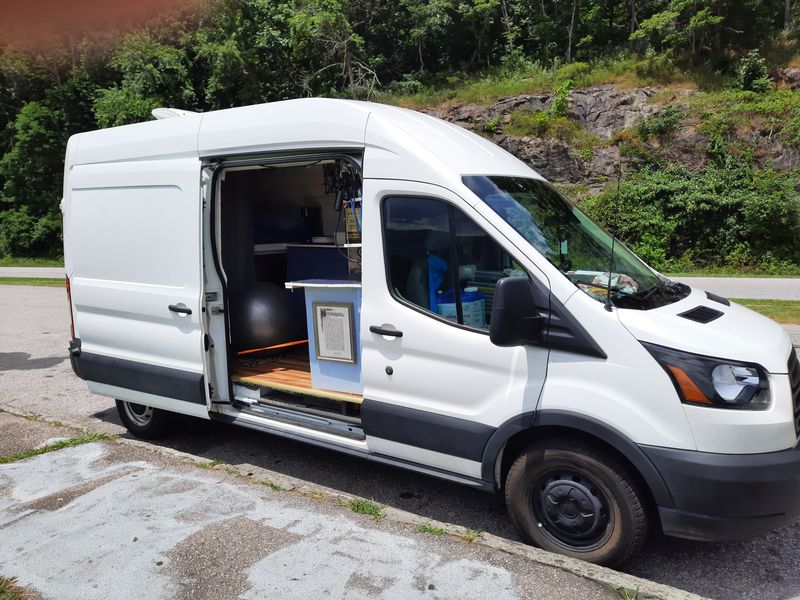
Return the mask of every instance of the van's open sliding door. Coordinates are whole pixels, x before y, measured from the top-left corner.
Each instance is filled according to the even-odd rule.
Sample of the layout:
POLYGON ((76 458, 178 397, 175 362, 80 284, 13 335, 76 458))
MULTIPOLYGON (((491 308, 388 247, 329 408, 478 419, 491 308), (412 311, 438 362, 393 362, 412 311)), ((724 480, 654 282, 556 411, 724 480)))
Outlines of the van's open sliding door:
POLYGON ((201 239, 200 161, 194 158, 83 165, 73 167, 65 200, 69 245, 66 255, 66 270, 71 283, 76 333, 80 346, 76 367, 93 392, 158 408, 207 418, 207 388, 203 362, 201 239))

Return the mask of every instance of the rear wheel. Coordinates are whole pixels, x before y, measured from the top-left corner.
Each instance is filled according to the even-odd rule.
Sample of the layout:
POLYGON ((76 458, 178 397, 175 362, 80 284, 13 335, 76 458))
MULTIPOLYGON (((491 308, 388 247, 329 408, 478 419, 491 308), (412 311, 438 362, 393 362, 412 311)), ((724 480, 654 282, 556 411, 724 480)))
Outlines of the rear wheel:
POLYGON ((571 440, 549 440, 534 444, 516 458, 506 479, 506 501, 513 520, 527 539, 541 548, 590 562, 610 566, 620 565, 638 553, 646 535, 648 525, 643 498, 634 479, 612 455, 591 445, 571 440))
POLYGON ((136 437, 144 439, 156 439, 164 436, 173 431, 175 421, 173 413, 166 411, 138 404, 120 400, 115 400, 121 420, 130 433, 136 437))

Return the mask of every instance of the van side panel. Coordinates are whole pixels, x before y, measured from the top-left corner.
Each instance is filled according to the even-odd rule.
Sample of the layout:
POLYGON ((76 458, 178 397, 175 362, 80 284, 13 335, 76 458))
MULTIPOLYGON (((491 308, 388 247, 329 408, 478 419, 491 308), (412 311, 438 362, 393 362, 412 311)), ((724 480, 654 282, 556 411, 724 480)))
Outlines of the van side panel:
POLYGON ((152 405, 147 397, 160 398, 159 407, 195 415, 199 404, 205 410, 207 396, 204 381, 201 317, 200 162, 197 158, 80 165, 71 168, 64 218, 69 234, 64 245, 75 313, 76 336, 82 343, 77 368, 95 392, 152 405))

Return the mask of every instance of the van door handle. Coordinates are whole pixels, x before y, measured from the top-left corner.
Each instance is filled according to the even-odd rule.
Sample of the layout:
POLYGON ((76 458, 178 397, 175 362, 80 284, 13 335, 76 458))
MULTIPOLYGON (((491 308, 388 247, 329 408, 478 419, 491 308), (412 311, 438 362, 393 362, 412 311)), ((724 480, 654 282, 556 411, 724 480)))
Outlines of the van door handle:
POLYGON ((378 326, 373 325, 369 327, 370 332, 380 335, 386 336, 397 337, 403 337, 403 332, 398 330, 392 329, 388 329, 378 326))
POLYGON ((171 304, 168 307, 170 311, 181 314, 187 315, 191 315, 192 311, 190 308, 183 306, 171 304))

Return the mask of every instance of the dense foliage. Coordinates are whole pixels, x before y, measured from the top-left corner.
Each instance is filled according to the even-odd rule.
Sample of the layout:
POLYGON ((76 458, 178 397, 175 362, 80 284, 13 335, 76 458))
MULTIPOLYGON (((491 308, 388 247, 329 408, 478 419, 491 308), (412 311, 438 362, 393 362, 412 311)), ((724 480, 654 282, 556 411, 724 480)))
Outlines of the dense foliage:
MULTIPOLYGON (((580 137, 567 118, 570 87, 591 81, 596 69, 635 64, 636 75, 658 79, 669 71, 703 70, 730 81, 730 86, 761 93, 770 85, 764 60, 749 50, 774 47, 775 40, 794 40, 794 8, 790 0, 398 0, 392 3, 373 0, 198 0, 193 4, 127 31, 53 32, 32 44, 0 39, 0 256, 57 256, 60 252, 60 215, 58 211, 66 139, 75 132, 145 120, 156 105, 208 110, 307 95, 329 95, 392 100, 490 73, 487 85, 500 92, 504 82, 535 71, 557 90, 552 112, 533 117, 543 134, 554 130, 580 137)), ((732 223, 733 216, 774 215, 757 200, 761 191, 797 202, 786 176, 717 163, 702 177, 684 177, 679 166, 644 172, 623 183, 625 201, 637 215, 648 205, 661 207, 647 215, 664 218, 665 231, 653 225, 646 239, 624 230, 648 258, 662 262, 689 255, 701 261, 738 263, 756 260, 799 261, 795 246, 768 227, 762 245, 760 222, 732 223), (696 196, 707 198, 702 205, 726 205, 715 222, 720 228, 709 251, 697 249, 698 229, 669 219, 697 218, 696 196)), ((680 115, 672 114, 643 126, 642 137, 659 136, 673 127, 680 115)), ((796 216, 780 213, 788 228, 796 216)), ((800 139, 798 124, 786 133, 800 139)))
POLYGON ((586 200, 584 207, 591 216, 629 244, 645 261, 665 271, 687 271, 699 264, 732 268, 755 267, 766 272, 787 272, 800 263, 800 208, 795 190, 795 178, 790 174, 767 169, 755 170, 747 158, 732 157, 720 162, 710 162, 697 173, 692 173, 681 164, 660 169, 646 168, 620 183, 619 189, 611 185, 604 193, 586 200))

